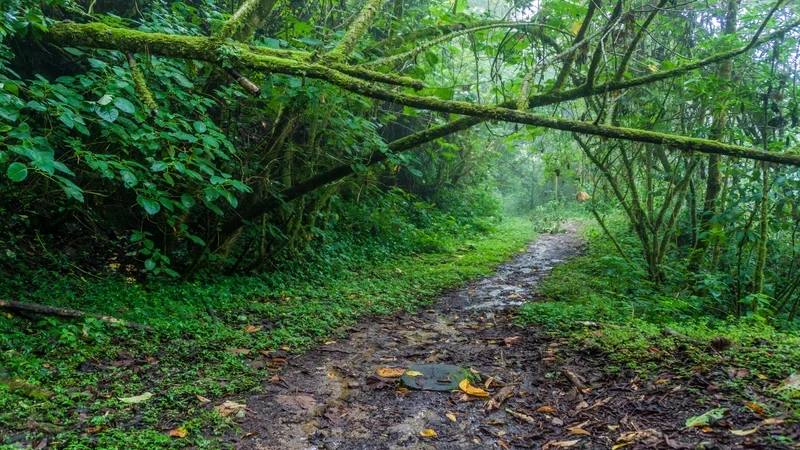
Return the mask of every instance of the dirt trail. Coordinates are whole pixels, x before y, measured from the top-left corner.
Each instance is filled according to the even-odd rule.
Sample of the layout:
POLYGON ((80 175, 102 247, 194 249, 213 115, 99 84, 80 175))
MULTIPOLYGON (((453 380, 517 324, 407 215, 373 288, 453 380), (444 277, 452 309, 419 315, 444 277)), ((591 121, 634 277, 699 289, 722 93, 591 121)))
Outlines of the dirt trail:
POLYGON ((512 318, 517 305, 537 299, 536 284, 558 263, 579 253, 582 244, 571 226, 565 234, 543 235, 514 260, 499 267, 496 274, 443 295, 431 309, 418 314, 403 313, 370 319, 350 329, 347 338, 320 347, 290 361, 278 380, 266 382, 262 393, 246 400, 250 411, 241 422, 243 434, 232 439, 236 448, 278 450, 335 449, 488 449, 534 448, 609 449, 629 432, 632 442, 624 449, 719 449, 738 448, 743 439, 749 448, 792 448, 764 444, 728 434, 713 435, 682 428, 688 413, 702 413, 685 387, 641 381, 630 373, 613 377, 602 372, 603 355, 588 355, 574 350, 535 329, 517 327, 512 318), (493 396, 511 395, 499 408, 486 408, 487 400, 456 393, 399 389, 398 381, 377 377, 376 369, 429 363, 451 364, 474 369, 485 379, 492 377, 499 381, 488 388, 493 396), (581 392, 565 375, 564 369, 592 388, 581 392), (437 436, 425 437, 419 433, 433 429, 437 436))

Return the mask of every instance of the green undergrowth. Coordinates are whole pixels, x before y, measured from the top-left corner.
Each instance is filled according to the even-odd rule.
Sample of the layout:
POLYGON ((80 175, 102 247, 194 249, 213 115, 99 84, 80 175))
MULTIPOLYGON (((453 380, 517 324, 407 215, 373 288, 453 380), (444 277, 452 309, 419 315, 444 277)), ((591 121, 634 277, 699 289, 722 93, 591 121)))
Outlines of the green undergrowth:
POLYGON ((0 371, 2 376, 40 386, 55 393, 51 400, 39 401, 11 392, 0 382, 0 442, 25 441, 47 435, 50 444, 60 448, 152 448, 177 447, 220 448, 218 437, 230 431, 234 423, 211 408, 226 399, 244 401, 249 391, 256 391, 281 363, 273 359, 304 351, 322 340, 341 334, 343 329, 365 315, 415 309, 429 303, 439 292, 489 272, 534 237, 530 221, 508 218, 488 232, 444 238, 437 252, 394 254, 372 263, 332 269, 323 266, 250 277, 221 277, 201 282, 129 284, 119 280, 38 277, 37 273, 28 273, 30 290, 22 292, 10 281, 0 281, 0 298, 11 295, 18 300, 85 310, 152 326, 146 331, 106 323, 91 317, 74 320, 4 313, 0 319, 0 371), (119 399, 151 393, 152 398, 137 404, 124 403, 119 399), (185 438, 168 437, 168 431, 184 426, 188 432, 185 438), (205 404, 198 396, 212 400, 205 404))
MULTIPOLYGON (((557 267, 543 282, 540 290, 546 301, 529 303, 520 308, 519 321, 524 324, 540 326, 552 333, 569 339, 572 344, 585 351, 602 355, 608 363, 605 369, 611 372, 633 371, 642 378, 689 377, 698 372, 709 375, 722 387, 731 388, 742 400, 760 402, 767 400, 782 411, 792 412, 800 419, 800 391, 791 388, 783 389, 782 384, 791 374, 800 372, 800 334, 788 327, 775 326, 758 317, 729 318, 703 308, 709 300, 689 295, 690 289, 685 280, 675 281, 657 285, 646 281, 642 272, 617 255, 615 249, 593 222, 584 221, 583 234, 589 248, 584 254, 557 267), (709 344, 718 345, 723 337, 731 347, 717 352, 709 344)), ((620 245, 627 246, 624 235, 620 240, 620 245)))

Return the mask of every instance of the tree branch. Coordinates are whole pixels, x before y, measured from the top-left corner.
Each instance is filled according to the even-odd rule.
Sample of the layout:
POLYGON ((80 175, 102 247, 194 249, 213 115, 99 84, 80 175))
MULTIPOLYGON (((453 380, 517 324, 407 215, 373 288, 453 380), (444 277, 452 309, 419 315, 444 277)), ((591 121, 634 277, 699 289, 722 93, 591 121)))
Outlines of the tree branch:
MULTIPOLYGON (((598 0, 589 0, 589 5, 586 14, 579 30, 573 42, 573 47, 584 40, 586 33, 587 33, 597 7, 596 2, 598 0)), ((558 91, 562 87, 570 73, 576 57, 575 52, 570 52, 561 69, 552 88, 552 91, 558 91)))
POLYGON ((426 42, 411 50, 362 64, 360 67, 371 68, 379 66, 388 66, 414 57, 426 50, 437 45, 450 40, 482 30, 498 28, 517 28, 538 26, 541 27, 546 27, 546 25, 534 23, 502 22, 498 23, 483 25, 465 29, 445 35, 433 40, 426 42))
POLYGON ((239 41, 243 41, 250 37, 262 20, 266 16, 271 12, 278 0, 246 0, 242 5, 223 26, 217 37, 220 39, 225 40, 230 38, 239 41))
POLYGON ((368 0, 361 12, 336 47, 327 54, 327 58, 333 61, 338 61, 346 59, 354 50, 358 42, 370 27, 374 21, 380 9, 383 4, 384 0, 368 0))

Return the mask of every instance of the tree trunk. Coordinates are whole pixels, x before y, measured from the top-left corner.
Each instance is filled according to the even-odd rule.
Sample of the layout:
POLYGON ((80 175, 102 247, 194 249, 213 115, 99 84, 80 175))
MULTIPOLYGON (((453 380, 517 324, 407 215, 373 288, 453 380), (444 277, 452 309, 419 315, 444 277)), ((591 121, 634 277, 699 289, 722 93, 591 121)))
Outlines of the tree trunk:
MULTIPOLYGON (((708 234, 710 230, 710 221, 718 209, 718 199, 722 183, 720 169, 720 156, 716 154, 709 155, 706 191, 703 211, 699 218, 697 243, 692 254, 689 266, 690 271, 696 271, 712 239, 708 234)), ((727 111, 726 100, 723 93, 718 99, 719 103, 714 113, 712 127, 709 139, 716 141, 722 141, 727 122, 727 111)), ((736 33, 739 4, 739 0, 729 0, 724 27, 724 34, 729 35, 736 33)), ((725 82, 731 79, 733 64, 733 60, 726 60, 719 63, 717 77, 725 82)))

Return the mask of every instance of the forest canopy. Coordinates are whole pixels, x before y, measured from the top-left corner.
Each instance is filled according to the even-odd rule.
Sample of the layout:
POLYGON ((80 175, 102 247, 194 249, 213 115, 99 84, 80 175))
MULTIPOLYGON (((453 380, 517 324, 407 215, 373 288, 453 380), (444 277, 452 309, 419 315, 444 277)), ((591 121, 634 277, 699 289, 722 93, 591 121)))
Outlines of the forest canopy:
MULTIPOLYGON (((367 190, 383 196, 392 186, 442 205, 446 196, 468 196, 461 209, 481 211, 479 193, 496 188, 500 166, 541 149, 545 177, 570 172, 576 187, 619 207, 639 240, 649 279, 664 280, 664 259, 678 239, 691 247, 690 270, 706 262, 719 265, 720 247, 731 239, 753 244, 756 263, 748 291, 762 293, 769 229, 796 229, 797 105, 797 39, 800 22, 795 2, 732 0, 715 2, 633 1, 539 1, 510 5, 489 2, 383 1, 306 4, 280 0, 139 2, 49 0, 44 2, 9 1, 3 4, 0 57, 3 212, 9 217, 6 237, 23 251, 33 228, 46 234, 92 235, 100 247, 116 241, 149 272, 188 276, 210 264, 230 271, 253 270, 315 241, 332 222, 347 223, 346 210, 367 190), (733 181, 745 179, 761 185, 759 189, 733 181)), ((784 275, 800 280, 792 268, 784 275)))

